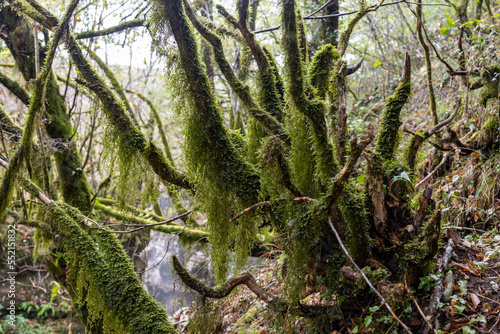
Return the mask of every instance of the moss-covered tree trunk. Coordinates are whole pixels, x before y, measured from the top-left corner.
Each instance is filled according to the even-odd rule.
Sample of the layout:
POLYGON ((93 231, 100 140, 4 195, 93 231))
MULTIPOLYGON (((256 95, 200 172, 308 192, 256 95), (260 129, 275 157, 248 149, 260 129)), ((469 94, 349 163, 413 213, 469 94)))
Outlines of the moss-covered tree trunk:
MULTIPOLYGON (((46 88, 46 95, 45 116, 47 120, 44 126, 49 137, 62 142, 64 149, 54 154, 60 182, 60 189, 64 199, 67 203, 88 214, 91 210, 90 188, 82 169, 82 163, 80 155, 76 147, 70 143, 73 135, 73 130, 64 99, 60 93, 58 84, 54 75, 50 75, 46 88)), ((16 60, 16 66, 21 72, 26 82, 36 78, 35 61, 35 47, 33 34, 28 21, 7 6, 0 11, 0 22, 4 27, 5 34, 0 35, 16 60)), ((44 50, 39 44, 40 56, 40 65, 43 65, 45 57, 44 50)))

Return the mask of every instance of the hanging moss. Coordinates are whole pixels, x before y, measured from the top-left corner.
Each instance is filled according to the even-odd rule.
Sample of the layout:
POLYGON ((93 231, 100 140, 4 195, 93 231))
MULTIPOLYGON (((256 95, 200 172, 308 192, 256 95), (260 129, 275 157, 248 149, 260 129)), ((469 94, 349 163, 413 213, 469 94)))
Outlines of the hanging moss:
MULTIPOLYGON (((101 77, 98 76, 88 61, 83 55, 81 50, 72 36, 69 36, 67 43, 68 50, 82 77, 85 79, 89 89, 93 91, 102 103, 102 109, 110 127, 114 127, 113 131, 116 139, 123 143, 127 143, 127 149, 123 148, 122 153, 130 152, 134 150, 141 154, 151 166, 156 174, 164 181, 171 183, 185 189, 191 189, 191 185, 185 178, 183 174, 174 169, 159 149, 152 143, 147 141, 144 135, 137 128, 129 117, 121 101, 120 102, 106 85, 101 77)), ((138 155, 132 154, 128 159, 138 155)), ((127 174, 121 173, 122 177, 127 174)))
POLYGON ((316 174, 323 186, 326 186, 330 178, 334 176, 337 168, 333 155, 333 148, 327 137, 327 130, 325 118, 324 119, 325 107, 324 102, 316 99, 308 100, 305 89, 308 84, 304 75, 305 70, 301 59, 298 41, 298 36, 295 7, 294 1, 283 1, 283 9, 282 26, 284 30, 283 39, 283 45, 286 51, 285 56, 285 64, 287 83, 287 95, 293 103, 293 106, 296 111, 304 114, 310 121, 310 125, 312 130, 316 165, 316 174))
MULTIPOLYGON (((110 166, 114 166, 110 175, 117 180, 117 200, 119 206, 123 206, 127 203, 132 203, 138 199, 141 205, 146 206, 157 201, 159 197, 159 181, 148 161, 148 157, 149 151, 156 148, 151 147, 151 143, 146 143, 144 149, 144 153, 137 150, 138 145, 140 147, 144 140, 144 136, 139 132, 132 132, 131 135, 127 136, 117 130, 115 124, 109 124, 107 120, 105 122, 105 131, 103 143, 103 160, 110 166)), ((162 157, 163 155, 159 152, 162 157)))
POLYGON ((234 247, 234 255, 236 266, 240 268, 245 262, 257 235, 257 222, 250 219, 243 219, 235 226, 228 223, 229 219, 239 211, 257 201, 260 185, 259 177, 254 168, 239 154, 237 148, 232 144, 231 136, 225 127, 220 111, 217 106, 213 93, 200 61, 196 43, 190 26, 185 15, 181 1, 177 0, 158 5, 158 11, 164 15, 163 21, 159 17, 157 24, 168 21, 180 51, 179 55, 182 72, 180 77, 170 78, 176 81, 170 84, 176 85, 184 101, 183 121, 185 126, 184 133, 184 150, 186 166, 196 184, 197 198, 207 213, 209 223, 207 227, 209 232, 213 236, 212 253, 216 275, 221 280, 228 274, 228 252, 234 247))
POLYGON ((406 80, 400 84, 393 95, 388 98, 384 109, 382 113, 382 120, 380 126, 379 132, 376 139, 375 148, 375 152, 381 156, 386 161, 390 160, 394 157, 394 153, 398 146, 398 134, 401 123, 400 118, 400 114, 402 109, 410 97, 411 91, 411 84, 409 80, 406 80))
POLYGON ((276 137, 270 137, 265 139, 261 147, 259 160, 261 161, 261 177, 263 185, 262 192, 265 197, 270 196, 273 198, 286 197, 290 193, 294 196, 299 197, 301 194, 297 187, 292 183, 289 165, 289 160, 285 155, 285 148, 283 143, 276 137))
POLYGON ((317 214, 313 208, 306 208, 302 206, 296 206, 291 209, 288 223, 290 239, 285 248, 287 256, 288 266, 287 264, 286 286, 287 300, 292 304, 300 300, 306 281, 306 276, 308 269, 306 264, 310 259, 319 239, 322 237, 321 228, 325 221, 326 216, 317 214))

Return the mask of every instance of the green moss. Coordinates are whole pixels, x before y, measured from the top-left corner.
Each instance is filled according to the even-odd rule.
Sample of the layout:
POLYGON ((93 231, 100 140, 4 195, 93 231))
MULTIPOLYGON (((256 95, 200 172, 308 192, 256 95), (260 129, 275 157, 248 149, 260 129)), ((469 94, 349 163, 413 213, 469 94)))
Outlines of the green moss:
POLYGON ((380 125, 380 129, 376 139, 375 148, 375 152, 381 156, 386 161, 390 160, 394 157, 394 153, 398 146, 398 138, 399 128, 401 124, 400 115, 402 109, 408 100, 411 93, 411 84, 408 80, 399 85, 394 94, 388 98, 384 109, 382 113, 382 121, 380 125))
POLYGON ((257 307, 252 307, 244 314, 239 318, 238 319, 234 325, 233 331, 241 331, 247 329, 248 325, 254 321, 258 316, 260 312, 259 308, 257 307))
POLYGON ((258 153, 260 149, 262 144, 262 140, 269 135, 269 133, 260 122, 253 118, 250 118, 247 123, 248 125, 247 130, 247 134, 246 138, 248 150, 248 161, 254 165, 257 165, 258 161, 258 153))
POLYGON ((298 188, 303 195, 313 197, 319 196, 319 185, 315 177, 316 164, 312 140, 312 132, 309 119, 302 114, 295 111, 289 111, 287 114, 286 123, 292 144, 290 149, 291 169, 292 181, 298 188))
POLYGON ((325 109, 325 105, 323 101, 316 99, 310 100, 306 95, 306 88, 308 84, 303 62, 301 57, 298 39, 298 32, 295 2, 286 0, 283 4, 282 26, 284 30, 283 39, 283 46, 285 50, 285 61, 287 98, 292 102, 292 112, 299 112, 305 115, 310 121, 310 126, 313 134, 314 154, 316 165, 316 175, 319 179, 322 186, 326 186, 330 178, 334 176, 337 168, 333 155, 333 149, 331 144, 328 140, 326 122, 324 117, 325 109))
POLYGON ((489 99, 498 99, 500 90, 500 65, 491 65, 484 68, 481 72, 481 81, 484 87, 485 87, 483 92, 481 96, 481 102, 483 106, 486 106, 489 99))
POLYGON ((346 28, 341 34, 339 38, 339 44, 338 49, 341 55, 345 55, 344 54, 349 44, 350 38, 355 26, 368 12, 366 4, 364 1, 360 1, 360 7, 359 9, 347 24, 346 28))
MULTIPOLYGON (((206 232, 201 230, 194 230, 178 224, 174 222, 163 225, 153 226, 150 228, 158 231, 169 234, 180 233, 185 239, 190 240, 197 240, 204 237, 208 237, 210 235, 206 232)), ((111 208, 105 205, 100 204, 96 203, 95 208, 102 211, 105 215, 113 217, 119 219, 124 223, 129 223, 146 225, 156 223, 150 220, 118 211, 111 208)), ((168 220, 164 218, 162 221, 168 220)))
POLYGON ((333 67, 334 62, 340 59, 340 55, 338 51, 331 44, 327 44, 320 49, 313 58, 311 63, 309 67, 309 76, 311 84, 316 90, 316 96, 321 99, 324 99, 328 90, 330 83, 331 72, 333 67))
POLYGON ((287 300, 292 304, 298 301, 304 288, 306 282, 305 280, 308 269, 306 264, 312 256, 317 256, 314 250, 317 246, 318 241, 323 235, 321 227, 324 226, 327 216, 319 211, 317 212, 314 207, 309 207, 305 206, 297 206, 289 208, 288 227, 288 235, 292 236, 285 246, 288 261, 286 281, 286 287, 287 300))
POLYGON ((216 274, 219 279, 224 279, 228 272, 229 259, 228 252, 233 254, 238 269, 245 263, 249 252, 256 239, 258 222, 246 217, 235 224, 229 223, 229 219, 241 210, 257 202, 260 185, 259 177, 256 171, 239 152, 233 143, 230 132, 225 128, 221 113, 218 107, 211 87, 200 60, 198 50, 191 27, 187 20, 181 1, 176 0, 165 4, 157 3, 158 11, 164 16, 156 18, 156 25, 169 24, 180 50, 178 67, 169 79, 170 88, 180 99, 177 109, 182 109, 182 121, 185 127, 183 148, 187 171, 196 185, 196 199, 208 215, 208 231, 213 236, 211 250, 216 274))
POLYGON ((481 128, 482 131, 485 132, 489 135, 493 135, 494 136, 499 130, 499 122, 498 117, 494 116, 489 116, 483 126, 481 128))
POLYGON ((116 125, 111 123, 106 118, 105 123, 105 131, 103 143, 103 160, 110 166, 112 166, 110 176, 117 180, 117 193, 116 195, 119 206, 123 206, 127 203, 133 203, 137 201, 144 206, 148 205, 157 201, 159 197, 159 180, 148 162, 149 151, 157 148, 148 142, 141 153, 137 148, 143 146, 144 136, 139 132, 133 132, 126 136, 117 129, 116 125))
POLYGON ((426 139, 427 135, 426 133, 418 133, 414 135, 413 135, 409 142, 407 147, 405 151, 405 155, 404 159, 406 163, 411 171, 414 171, 415 167, 415 163, 419 148, 424 141, 426 139))
POLYGON ((344 190, 336 201, 338 208, 346 226, 346 245, 351 255, 362 263, 368 258, 371 253, 371 249, 373 242, 369 235, 370 231, 370 224, 368 218, 368 213, 366 209, 366 197, 364 192, 356 186, 354 180, 350 179, 346 184, 344 190))
POLYGON ((261 175, 261 178, 263 186, 261 190, 264 198, 271 196, 271 198, 277 198, 290 196, 290 194, 297 197, 301 195, 300 192, 291 181, 291 176, 288 157, 285 154, 286 151, 283 143, 276 137, 269 137, 264 140, 259 155, 261 175))
POLYGON ((96 229, 91 235, 86 231, 84 217, 75 209, 63 203, 55 202, 45 209, 44 220, 63 237, 63 243, 68 251, 67 256, 72 269, 70 278, 73 283, 73 294, 76 307, 81 306, 84 302, 89 306, 89 310, 94 317, 103 317, 103 324, 105 333, 110 331, 141 333, 177 333, 168 321, 165 311, 144 289, 134 270, 133 266, 115 235, 96 229))

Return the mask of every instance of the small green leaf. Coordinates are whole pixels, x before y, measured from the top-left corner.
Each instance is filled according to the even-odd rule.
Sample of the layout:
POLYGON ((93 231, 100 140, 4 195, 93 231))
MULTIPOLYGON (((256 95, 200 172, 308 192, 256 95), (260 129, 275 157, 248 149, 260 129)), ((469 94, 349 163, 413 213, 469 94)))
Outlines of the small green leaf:
POLYGON ((448 25, 451 27, 454 27, 455 26, 455 22, 449 18, 446 19, 448 25))
POLYGON ((392 180, 394 182, 402 180, 409 182, 411 182, 410 176, 409 175, 405 170, 398 175, 394 176, 392 180))
POLYGON ((56 295, 57 294, 60 287, 59 283, 54 281, 53 284, 54 282, 54 287, 52 288, 51 295, 51 299, 53 299, 56 295))
POLYGON ((378 67, 379 66, 384 66, 384 65, 381 61, 377 60, 374 64, 374 68, 378 67))
POLYGON ((372 316, 369 316, 365 318, 364 321, 365 326, 369 326, 372 322, 372 316))
POLYGON ((358 326, 357 326, 353 328, 352 333, 355 334, 359 332, 359 330, 358 326))
POLYGON ((446 27, 442 27, 440 30, 440 34, 443 35, 447 35, 449 31, 450 30, 446 27))
POLYGON ((473 318, 471 319, 471 323, 478 322, 487 323, 487 322, 484 316, 479 316, 481 317, 473 318))
POLYGON ((369 309, 371 313, 374 313, 379 310, 380 306, 376 305, 377 306, 370 307, 369 309))
POLYGON ((362 184, 364 183, 366 178, 365 175, 366 174, 360 174, 356 179, 356 182, 357 180, 358 184, 362 184))

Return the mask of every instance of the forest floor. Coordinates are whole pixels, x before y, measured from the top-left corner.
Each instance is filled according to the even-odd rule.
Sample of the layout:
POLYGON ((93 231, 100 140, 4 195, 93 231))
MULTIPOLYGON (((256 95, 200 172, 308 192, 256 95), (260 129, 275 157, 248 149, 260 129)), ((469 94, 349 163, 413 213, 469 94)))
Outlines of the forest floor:
MULTIPOLYGON (((449 268, 453 276, 442 277, 432 274, 421 278, 420 286, 412 288, 411 298, 408 293, 405 302, 396 311, 400 319, 411 327, 412 333, 422 333, 427 325, 418 310, 427 313, 433 288, 437 281, 443 279, 446 288, 437 313, 439 333, 456 333, 471 334, 500 333, 500 236, 496 227, 486 231, 479 228, 472 230, 462 230, 458 243, 454 246, 449 268)), ((219 317, 218 329, 224 334, 237 333, 259 334, 272 333, 309 333, 304 318, 298 318, 287 328, 276 329, 276 316, 266 308, 266 304, 260 300, 246 287, 241 286, 227 298, 217 304, 219 317)), ((364 312, 353 317, 348 315, 339 323, 339 328, 330 334, 349 333, 403 333, 395 328, 395 323, 374 295, 370 304, 366 305, 364 312)), ((276 261, 265 261, 252 271, 258 283, 273 295, 283 294, 283 281, 275 276, 278 270, 276 261)), ((180 331, 185 330, 192 311, 188 306, 176 312, 173 319, 180 331)), ((305 299, 305 303, 310 305, 332 303, 330 299, 322 297, 322 293, 318 291, 312 293, 305 299)), ((436 262, 439 263, 444 248, 443 246, 436 262)), ((447 244, 443 239, 442 246, 447 244)))
MULTIPOLYGON (((442 235, 440 242, 440 250, 436 256, 434 266, 429 275, 420 278, 420 285, 411 287, 404 293, 403 302, 394 307, 397 316, 408 325, 413 333, 423 333, 428 326, 422 315, 427 314, 435 286, 440 280, 444 285, 444 292, 435 315, 437 320, 432 324, 435 329, 429 333, 444 334, 452 333, 471 334, 500 333, 500 223, 500 201, 495 194, 497 179, 500 175, 498 168, 499 155, 497 154, 483 160, 476 156, 469 159, 463 159, 451 167, 451 172, 434 182, 432 186, 443 212, 442 235), (454 241, 448 269, 445 275, 439 275, 438 270, 450 237, 454 241)), ((215 303, 218 317, 218 333, 246 333, 251 334, 280 333, 312 333, 307 327, 305 320, 299 317, 292 321, 288 319, 286 327, 247 287, 241 286, 226 299, 215 303)), ((373 293, 371 301, 364 306, 362 312, 357 314, 344 314, 342 319, 338 321, 338 328, 329 334, 349 333, 404 333, 373 293)), ((284 286, 279 276, 281 258, 275 255, 275 260, 265 260, 259 265, 253 268, 252 273, 261 286, 273 295, 282 295, 284 286)), ((313 291, 305 288, 305 303, 311 305, 332 303, 331 299, 323 297, 324 291, 313 291)), ((174 316, 178 329, 184 331, 193 310, 187 307, 178 311, 174 316)), ((377 288, 384 289, 380 284, 377 288)))

